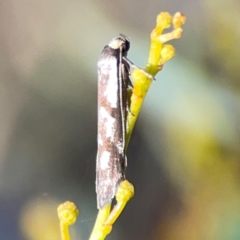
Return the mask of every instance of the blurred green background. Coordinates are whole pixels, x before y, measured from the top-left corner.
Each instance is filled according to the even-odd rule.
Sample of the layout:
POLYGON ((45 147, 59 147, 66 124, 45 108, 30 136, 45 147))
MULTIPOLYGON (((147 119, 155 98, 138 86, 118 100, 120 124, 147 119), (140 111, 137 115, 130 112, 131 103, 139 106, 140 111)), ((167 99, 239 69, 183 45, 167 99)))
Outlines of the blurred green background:
POLYGON ((123 33, 131 38, 131 46, 129 57, 137 66, 145 66, 147 61, 150 33, 154 27, 157 14, 162 11, 168 11, 173 14, 177 11, 183 12, 187 17, 187 23, 183 26, 184 32, 181 40, 171 42, 176 48, 176 57, 165 65, 163 71, 159 73, 148 94, 129 145, 127 179, 135 185, 135 197, 131 200, 115 225, 113 231, 107 239, 144 240, 236 240, 240 239, 240 99, 239 95, 240 89, 240 27, 239 22, 240 4, 239 0, 206 0, 200 1, 188 0, 94 0, 2 0, 0 10, 0 193, 0 240, 60 240, 59 229, 56 209, 59 203, 68 200, 74 201, 81 211, 78 221, 71 229, 72 240, 87 239, 90 234, 97 213, 95 191, 95 170, 97 118, 97 61, 101 51, 111 38, 123 33))

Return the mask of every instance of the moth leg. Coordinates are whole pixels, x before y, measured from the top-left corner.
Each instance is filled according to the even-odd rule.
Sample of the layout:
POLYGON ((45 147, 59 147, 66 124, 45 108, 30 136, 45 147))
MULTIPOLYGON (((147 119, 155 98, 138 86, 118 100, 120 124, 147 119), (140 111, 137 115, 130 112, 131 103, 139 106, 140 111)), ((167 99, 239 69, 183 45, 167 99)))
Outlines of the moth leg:
MULTIPOLYGON (((125 158, 124 161, 125 159, 124 163, 125 169, 127 166, 127 156, 125 154, 125 158)), ((124 177, 125 179, 125 176, 124 177)))
POLYGON ((130 68, 129 64, 125 61, 122 65, 121 68, 123 83, 125 87, 126 91, 124 94, 124 98, 125 102, 126 112, 129 113, 129 112, 133 115, 130 110, 130 107, 132 91, 133 85, 132 85, 129 73, 130 72, 130 68))
POLYGON ((126 61, 130 67, 136 68, 140 68, 138 67, 131 61, 127 58, 128 57, 123 56, 124 61, 126 61))
POLYGON ((132 89, 128 89, 127 92, 127 105, 126 103, 127 112, 131 114, 132 116, 136 116, 131 112, 130 106, 131 102, 132 89))
POLYGON ((132 84, 130 76, 131 76, 131 67, 129 63, 125 60, 125 58, 122 59, 125 61, 123 65, 123 70, 121 70, 125 73, 128 73, 128 76, 125 76, 127 80, 127 87, 129 88, 133 88, 133 84, 132 84))
POLYGON ((126 57, 123 57, 124 61, 126 61, 129 65, 130 67, 139 69, 143 71, 144 73, 144 75, 145 73, 147 77, 153 80, 156 80, 152 75, 148 73, 143 69, 137 66, 131 61, 126 57))

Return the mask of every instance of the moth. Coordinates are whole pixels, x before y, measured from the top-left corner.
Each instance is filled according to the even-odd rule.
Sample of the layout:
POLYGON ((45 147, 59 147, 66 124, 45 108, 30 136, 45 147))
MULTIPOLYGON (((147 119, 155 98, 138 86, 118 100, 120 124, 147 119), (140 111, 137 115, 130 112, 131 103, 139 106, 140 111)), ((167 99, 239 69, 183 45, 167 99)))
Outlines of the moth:
POLYGON ((121 34, 120 37, 114 38, 103 49, 98 62, 98 141, 98 146, 96 164, 96 182, 97 204, 99 210, 111 202, 115 195, 119 184, 125 177, 125 169, 127 164, 126 155, 126 145, 125 141, 126 133, 126 122, 128 110, 127 95, 127 91, 131 84, 129 76, 131 62, 126 58, 130 46, 130 42, 129 38, 121 34))

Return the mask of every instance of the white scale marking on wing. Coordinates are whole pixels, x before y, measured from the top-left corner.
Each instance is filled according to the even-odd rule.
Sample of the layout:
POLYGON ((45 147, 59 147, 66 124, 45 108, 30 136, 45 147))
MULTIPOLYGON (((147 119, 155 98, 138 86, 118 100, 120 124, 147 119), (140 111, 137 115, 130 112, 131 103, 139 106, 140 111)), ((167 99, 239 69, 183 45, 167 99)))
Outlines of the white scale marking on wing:
POLYGON ((118 141, 116 147, 117 145, 117 147, 119 151, 119 153, 123 153, 124 151, 123 145, 122 141, 118 141))
POLYGON ((98 134, 98 143, 99 145, 103 145, 103 140, 100 134, 98 134))
POLYGON ((118 94, 118 90, 117 71, 117 66, 116 59, 114 58, 109 58, 109 61, 105 60, 103 64, 100 60, 99 66, 101 69, 101 73, 105 75, 109 75, 109 78, 108 83, 104 92, 104 95, 110 104, 111 107, 113 108, 117 108, 118 94))
POLYGON ((106 151, 103 151, 100 157, 99 162, 99 166, 102 170, 109 169, 109 164, 110 160, 109 162, 110 156, 110 152, 106 151))
POLYGON ((105 109, 104 107, 100 107, 99 113, 100 115, 100 120, 102 123, 103 121, 105 126, 106 132, 106 137, 110 138, 111 141, 115 140, 114 139, 114 126, 116 119, 111 116, 105 109))

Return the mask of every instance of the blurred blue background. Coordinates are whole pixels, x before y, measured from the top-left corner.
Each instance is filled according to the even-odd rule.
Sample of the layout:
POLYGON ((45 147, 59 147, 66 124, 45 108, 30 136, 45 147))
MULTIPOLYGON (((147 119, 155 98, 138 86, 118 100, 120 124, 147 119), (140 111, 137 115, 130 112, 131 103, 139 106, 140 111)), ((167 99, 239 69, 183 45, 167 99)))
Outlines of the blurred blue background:
POLYGON ((81 211, 78 221, 71 229, 72 240, 79 239, 88 239, 97 214, 95 190, 95 170, 97 118, 97 61, 103 47, 114 37, 122 32, 131 38, 129 57, 137 66, 145 66, 148 55, 150 33, 155 26, 156 15, 162 11, 168 11, 173 14, 177 11, 183 12, 187 17, 182 39, 170 42, 176 47, 176 57, 165 65, 163 70, 157 76, 149 91, 129 145, 127 179, 135 185, 135 195, 121 215, 108 239, 121 240, 143 239, 186 240, 240 240, 240 108, 240 52, 239 48, 240 36, 239 14, 240 4, 238 0, 205 0, 201 1, 185 0, 150 0, 123 0, 119 1, 107 0, 90 1, 78 0, 41 0, 10 0, 1 2, 0 15, 0 180, 0 240, 60 240, 59 225, 56 211, 58 204, 66 200, 74 201, 81 211))

